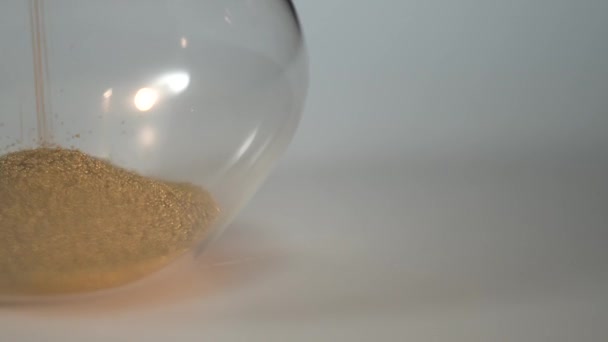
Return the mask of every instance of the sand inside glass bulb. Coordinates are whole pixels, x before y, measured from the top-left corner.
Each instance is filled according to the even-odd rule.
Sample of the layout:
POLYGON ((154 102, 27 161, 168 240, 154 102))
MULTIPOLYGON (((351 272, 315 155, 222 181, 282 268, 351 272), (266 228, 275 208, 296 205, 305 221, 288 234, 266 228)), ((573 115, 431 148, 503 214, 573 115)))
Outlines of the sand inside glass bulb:
POLYGON ((162 267, 186 251, 202 238, 219 213, 219 209, 208 192, 191 184, 167 182, 141 176, 75 150, 56 148, 41 148, 11 153, 0 157, 0 294, 55 294, 94 290, 120 285, 139 278, 162 267))
POLYGON ((164 266, 187 251, 204 237, 219 214, 219 210, 214 200, 208 192, 193 184, 169 182, 142 176, 76 150, 70 150, 55 146, 48 108, 50 97, 46 84, 51 83, 47 60, 47 46, 43 0, 29 0, 29 4, 37 132, 39 148, 19 151, 0 156, 0 296, 64 294, 102 289, 121 285, 140 278, 164 266))

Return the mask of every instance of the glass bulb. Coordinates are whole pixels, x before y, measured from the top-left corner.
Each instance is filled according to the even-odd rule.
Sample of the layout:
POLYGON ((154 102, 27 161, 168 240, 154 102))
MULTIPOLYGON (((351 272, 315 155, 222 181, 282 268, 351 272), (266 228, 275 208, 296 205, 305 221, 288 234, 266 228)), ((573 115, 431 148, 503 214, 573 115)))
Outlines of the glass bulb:
MULTIPOLYGON (((93 158, 139 177, 169 184, 188 184, 207 191, 220 211, 211 226, 180 250, 186 255, 203 247, 228 224, 254 193, 292 137, 300 117, 307 87, 307 66, 305 44, 294 7, 289 0, 148 0, 132 1, 58 0, 50 2, 39 0, 9 0, 0 4, 0 43, 4 46, 0 68, 0 157, 19 156, 21 165, 26 161, 18 152, 46 148, 81 151, 82 155, 69 155, 61 160, 81 160, 81 164, 103 165, 85 158, 93 158)), ((141 278, 178 257, 162 255, 168 262, 135 271, 133 275, 115 283, 98 281, 96 286, 70 286, 47 289, 43 286, 31 286, 33 282, 45 282, 44 276, 38 275, 38 280, 0 281, 0 297, 7 298, 70 294, 114 287, 141 278)), ((42 218, 29 226, 13 220, 9 228, 7 219, 24 201, 15 198, 0 205, 0 239, 7 241, 22 233, 25 228, 44 231, 45 222, 42 218)), ((35 265, 12 262, 17 252, 0 253, 0 279, 9 279, 8 274, 24 274, 36 269, 35 265)), ((14 165, 7 163, 0 176, 0 191, 16 191, 8 173, 14 165)), ((86 274, 104 274, 116 271, 107 266, 102 270, 84 262, 77 271, 86 274)), ((58 236, 49 235, 41 243, 50 249, 58 236)), ((51 211, 49 201, 38 204, 40 212, 51 211)), ((74 231, 74 227, 65 227, 64 235, 90 233, 74 231)), ((32 244, 12 245, 16 249, 36 249, 32 244)), ((134 177, 128 184, 140 184, 134 177)), ((73 271, 66 266, 66 278, 73 271)), ((117 196, 116 205, 121 205, 121 197, 117 196)), ((75 237, 74 244, 83 242, 75 237)))

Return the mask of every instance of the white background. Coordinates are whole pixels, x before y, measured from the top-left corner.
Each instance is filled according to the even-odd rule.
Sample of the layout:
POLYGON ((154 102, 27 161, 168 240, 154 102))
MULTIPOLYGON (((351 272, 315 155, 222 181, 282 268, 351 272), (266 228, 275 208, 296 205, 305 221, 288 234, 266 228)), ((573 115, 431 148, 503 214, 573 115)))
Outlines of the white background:
POLYGON ((311 72, 309 99, 300 129, 285 158, 240 218, 190 271, 177 271, 174 281, 111 299, 61 305, 0 307, 0 341, 170 341, 607 341, 608 332, 608 2, 604 0, 427 1, 393 0, 296 1, 308 41, 311 72))

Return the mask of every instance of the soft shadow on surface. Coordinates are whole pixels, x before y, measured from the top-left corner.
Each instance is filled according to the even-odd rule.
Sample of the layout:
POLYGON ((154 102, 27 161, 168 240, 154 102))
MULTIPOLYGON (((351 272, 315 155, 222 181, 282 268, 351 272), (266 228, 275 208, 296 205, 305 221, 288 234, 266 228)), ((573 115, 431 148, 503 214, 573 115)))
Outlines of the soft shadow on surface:
POLYGON ((219 295, 241 287, 245 287, 273 272, 281 269, 286 254, 279 248, 271 243, 272 239, 264 234, 264 229, 245 223, 235 223, 203 254, 195 258, 189 254, 168 267, 138 282, 110 292, 69 298, 65 300, 52 300, 40 302, 0 302, 0 312, 33 315, 66 316, 103 315, 128 311, 154 310, 176 303, 200 299, 212 295, 219 295))

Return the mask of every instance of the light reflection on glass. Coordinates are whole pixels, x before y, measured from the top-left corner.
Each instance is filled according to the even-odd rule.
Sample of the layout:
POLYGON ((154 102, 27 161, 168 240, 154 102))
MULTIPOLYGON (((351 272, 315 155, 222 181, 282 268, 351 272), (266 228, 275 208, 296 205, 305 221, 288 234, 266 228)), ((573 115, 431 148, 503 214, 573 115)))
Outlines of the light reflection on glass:
POLYGON ((108 89, 103 93, 103 97, 106 99, 108 99, 112 96, 113 90, 114 89, 110 88, 108 89))
POLYGON ((150 110, 156 103, 158 101, 159 95, 157 90, 150 88, 140 88, 137 92, 134 98, 135 107, 139 110, 144 112, 150 110))
POLYGON ((109 112, 110 106, 110 102, 113 91, 112 88, 108 88, 103 94, 102 107, 103 112, 105 113, 109 112))
POLYGON ((140 130, 138 138, 140 143, 143 147, 147 147, 151 146, 155 143, 156 139, 156 132, 154 128, 150 126, 145 126, 140 130))
POLYGON ((188 46, 188 42, 187 38, 183 37, 180 40, 180 44, 182 48, 186 48, 188 46))
POLYGON ((224 21, 230 25, 232 25, 232 15, 229 9, 225 9, 224 21))
POLYGON ((174 93, 179 93, 185 90, 189 85, 190 81, 190 77, 188 73, 184 72, 173 72, 175 73, 170 73, 163 76, 159 78, 158 83, 159 85, 163 85, 167 87, 174 93))
MULTIPOLYGON (((187 89, 190 83, 190 76, 187 72, 180 71, 176 72, 166 73, 160 76, 153 82, 147 86, 139 89, 136 93, 133 102, 138 111, 144 112, 148 111, 154 107, 162 96, 170 94, 177 94, 182 92, 187 89)), ((108 89, 104 94, 104 98, 109 98, 112 94, 112 90, 108 89)))
POLYGON ((258 132, 258 128, 256 127, 247 137, 243 142, 236 153, 233 158, 234 162, 240 160, 243 155, 248 151, 256 137, 258 132))

